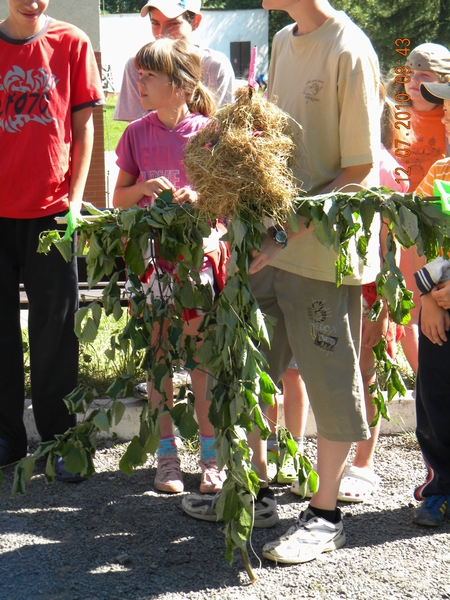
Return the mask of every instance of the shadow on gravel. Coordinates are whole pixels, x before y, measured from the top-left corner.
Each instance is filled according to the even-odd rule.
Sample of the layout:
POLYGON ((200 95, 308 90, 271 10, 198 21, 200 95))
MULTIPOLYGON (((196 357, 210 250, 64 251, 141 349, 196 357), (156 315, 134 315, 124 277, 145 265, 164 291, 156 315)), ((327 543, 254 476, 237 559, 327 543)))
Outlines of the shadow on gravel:
MULTIPOLYGON (((0 500, 0 600, 44 600, 68 598, 73 600, 154 598, 164 593, 209 590, 239 584, 242 563, 238 555, 232 568, 223 557, 224 538, 218 524, 197 521, 184 514, 181 508, 181 495, 172 496, 154 492, 152 487, 155 471, 152 467, 139 469, 130 477, 118 471, 97 473, 88 481, 77 485, 45 484, 42 467, 28 484, 26 496, 9 497, 13 476, 13 469, 5 470, 0 500)), ((186 488, 198 489, 199 475, 185 475, 186 488)))
MULTIPOLYGON (((97 473, 88 481, 78 485, 46 484, 43 475, 44 465, 39 465, 37 472, 28 486, 26 496, 9 498, 14 470, 6 470, 0 497, 0 599, 5 600, 54 600, 147 599, 169 594, 179 594, 178 598, 189 598, 190 593, 203 592, 205 598, 223 597, 224 588, 238 586, 247 581, 239 554, 231 567, 223 557, 224 538, 218 524, 194 520, 183 513, 181 506, 182 495, 171 496, 153 492, 154 468, 143 467, 129 477, 117 470, 97 473)), ((376 506, 342 506, 348 542, 345 550, 372 547, 400 540, 413 544, 416 538, 431 537, 437 532, 412 524, 410 507, 378 510, 376 506)), ((259 557, 264 543, 281 535, 293 522, 306 503, 297 501, 285 488, 275 488, 280 504, 280 523, 271 529, 253 531, 252 545, 259 557)), ((198 490, 199 474, 186 474, 185 479, 186 491, 198 490)), ((438 533, 450 532, 448 522, 438 533)), ((263 568, 274 566, 269 561, 263 560, 263 568)), ((258 567, 257 559, 252 557, 253 566, 258 567)))

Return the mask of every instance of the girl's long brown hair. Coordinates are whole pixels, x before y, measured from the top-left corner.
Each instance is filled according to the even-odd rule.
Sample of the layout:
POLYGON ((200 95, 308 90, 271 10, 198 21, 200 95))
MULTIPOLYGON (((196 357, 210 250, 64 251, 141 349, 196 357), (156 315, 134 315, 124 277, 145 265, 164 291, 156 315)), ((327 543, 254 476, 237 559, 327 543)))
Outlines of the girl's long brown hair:
POLYGON ((201 75, 202 67, 200 57, 195 47, 183 40, 177 39, 161 38, 142 47, 135 56, 135 65, 138 69, 161 72, 167 75, 173 87, 181 90, 185 93, 186 103, 191 112, 210 117, 215 111, 216 106, 213 94, 201 83, 201 75))

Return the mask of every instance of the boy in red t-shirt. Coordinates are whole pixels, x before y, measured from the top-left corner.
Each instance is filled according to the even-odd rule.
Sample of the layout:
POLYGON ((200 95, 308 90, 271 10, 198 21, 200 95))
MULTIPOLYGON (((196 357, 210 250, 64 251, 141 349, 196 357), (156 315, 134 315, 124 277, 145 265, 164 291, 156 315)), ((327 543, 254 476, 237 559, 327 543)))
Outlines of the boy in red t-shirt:
MULTIPOLYGON (((28 323, 33 411, 37 429, 43 441, 49 441, 75 424, 75 416, 69 414, 63 398, 77 386, 78 364, 78 345, 74 330, 74 315, 79 301, 76 262, 66 263, 56 248, 46 256, 37 253, 39 233, 55 227, 54 215, 65 214, 69 207, 79 212, 90 163, 93 139, 93 106, 103 103, 102 87, 93 51, 87 36, 74 26, 56 21, 45 15, 49 0, 26 3, 21 0, 8 0, 9 15, 0 25, 0 178, 2 192, 0 196, 0 274, 2 278, 2 292, 0 296, 0 327, 4 351, 0 365, 0 467, 17 461, 27 454, 27 437, 23 421, 24 401, 24 373, 20 315, 19 282, 23 280, 29 303, 28 323)), ((78 481, 82 478, 65 470, 62 457, 58 457, 55 465, 56 477, 64 481, 78 481)))

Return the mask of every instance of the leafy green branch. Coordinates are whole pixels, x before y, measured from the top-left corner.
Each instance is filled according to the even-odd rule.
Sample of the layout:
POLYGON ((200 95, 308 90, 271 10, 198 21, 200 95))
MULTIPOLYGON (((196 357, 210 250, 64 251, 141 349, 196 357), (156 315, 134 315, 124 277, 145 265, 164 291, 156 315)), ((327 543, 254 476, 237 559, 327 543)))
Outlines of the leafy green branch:
MULTIPOLYGON (((78 224, 80 238, 77 254, 86 253, 89 286, 93 286, 105 276, 111 277, 101 299, 81 309, 76 318, 76 331, 80 339, 92 341, 97 334, 102 311, 118 320, 122 314, 121 293, 114 268, 116 257, 124 257, 129 285, 129 317, 126 327, 111 340, 109 355, 125 351, 128 357, 126 370, 110 387, 106 395, 114 401, 109 412, 98 409, 94 417, 85 412, 91 400, 88 392, 75 392, 76 401, 71 401, 71 410, 82 412, 84 419, 51 446, 40 446, 36 454, 18 464, 14 491, 22 493, 32 471, 37 454, 49 452, 48 469, 51 480, 51 459, 56 452, 68 458, 67 468, 88 475, 92 473, 92 457, 95 450, 95 433, 121 418, 119 398, 130 394, 137 365, 141 365, 164 400, 154 411, 145 403, 141 416, 139 432, 134 436, 120 462, 120 468, 128 473, 145 462, 148 453, 156 452, 160 436, 159 416, 169 411, 164 393, 164 382, 173 375, 172 366, 182 363, 189 369, 204 368, 214 379, 209 418, 215 429, 218 467, 228 466, 228 476, 218 503, 218 517, 225 521, 226 556, 231 562, 235 549, 239 549, 250 577, 254 580, 247 549, 253 522, 253 500, 259 491, 260 481, 251 464, 251 453, 247 443, 247 433, 258 429, 264 439, 270 432, 259 401, 271 405, 276 388, 266 372, 266 360, 260 349, 262 343, 270 344, 271 322, 260 310, 249 286, 248 275, 251 248, 259 249, 265 228, 252 210, 236 212, 228 223, 227 239, 230 246, 229 274, 224 289, 214 299, 210 287, 201 285, 198 273, 203 261, 203 238, 210 234, 210 222, 194 206, 173 204, 171 192, 164 192, 152 207, 101 213, 78 224), (140 278, 149 255, 153 256, 162 297, 147 295, 140 278), (201 309, 203 317, 197 336, 183 336, 183 309, 201 309), (170 273, 157 262, 164 260, 174 266, 174 273, 170 273), (167 336, 160 336, 162 326, 167 326, 167 336)), ((399 323, 407 323, 412 301, 396 262, 395 243, 407 248, 415 244, 419 252, 433 259, 440 247, 449 248, 450 219, 442 214, 433 203, 408 195, 392 194, 384 189, 297 199, 293 211, 304 217, 321 243, 335 252, 336 282, 340 286, 353 269, 352 244, 361 260, 365 260, 376 217, 380 215, 389 228, 383 265, 377 279, 378 292, 387 299, 392 318, 399 323)), ((317 489, 317 476, 305 457, 297 457, 297 448, 288 431, 281 434, 283 448, 297 461, 300 486, 317 489)), ((169 413, 183 435, 192 435, 197 429, 193 414, 193 395, 188 393, 186 402, 176 404, 169 413)), ((396 391, 404 392, 395 364, 385 354, 384 345, 374 349, 378 360, 384 361, 384 380, 390 400, 396 391)), ((70 250, 57 232, 49 232, 41 238, 41 251, 47 251, 54 244, 68 260, 70 250)), ((376 395, 379 413, 388 417, 382 394, 376 395)), ((375 305, 372 319, 380 307, 375 305)), ((293 223, 293 214, 285 216, 293 223)))
MULTIPOLYGON (((323 245, 336 253, 336 285, 341 285, 345 277, 353 273, 352 255, 349 248, 352 240, 359 258, 365 261, 371 236, 377 233, 374 227, 375 219, 380 218, 382 225, 387 231, 381 269, 376 278, 378 295, 386 300, 392 321, 405 326, 410 320, 410 311, 414 306, 411 293, 406 287, 404 277, 397 263, 397 245, 406 248, 416 247, 419 256, 424 255, 430 260, 434 259, 442 247, 444 254, 450 250, 450 217, 440 210, 440 205, 436 198, 425 198, 412 194, 393 193, 385 188, 374 189, 351 193, 335 193, 309 198, 299 198, 295 203, 297 213, 305 218, 307 226, 313 225, 316 236, 323 245)), ((387 352, 384 338, 373 348, 377 377, 370 389, 377 412, 373 425, 382 417, 389 419, 388 409, 381 390, 386 390, 389 403, 396 394, 405 395, 406 389, 396 362, 387 352)), ((377 320, 381 307, 380 301, 375 301, 369 319, 377 320)))

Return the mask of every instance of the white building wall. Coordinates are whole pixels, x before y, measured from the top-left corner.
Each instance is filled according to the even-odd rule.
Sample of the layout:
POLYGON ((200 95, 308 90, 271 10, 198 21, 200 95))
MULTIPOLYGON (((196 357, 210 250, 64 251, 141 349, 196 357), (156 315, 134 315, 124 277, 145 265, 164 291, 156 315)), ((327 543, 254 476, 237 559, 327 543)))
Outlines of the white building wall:
MULTIPOLYGON (((49 6, 46 13, 53 18, 71 23, 86 32, 90 39, 95 51, 100 51, 100 19, 98 2, 94 0, 50 0, 49 6)), ((5 19, 8 15, 8 9, 6 0, 3 0, 0 4, 0 20, 5 19)))
MULTIPOLYGON (((249 41, 252 46, 257 45, 258 51, 257 72, 268 72, 268 12, 262 9, 242 9, 232 11, 210 10, 202 11, 203 18, 199 29, 193 33, 193 41, 200 45, 221 51, 230 59, 230 42, 249 41)), ((100 28, 102 60, 104 66, 110 65, 112 72, 116 91, 120 90, 124 65, 128 59, 136 54, 140 47, 152 40, 150 21, 148 17, 143 18, 138 13, 132 14, 100 15, 100 28)))

